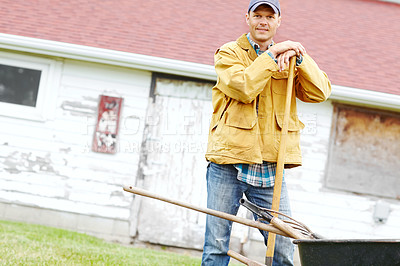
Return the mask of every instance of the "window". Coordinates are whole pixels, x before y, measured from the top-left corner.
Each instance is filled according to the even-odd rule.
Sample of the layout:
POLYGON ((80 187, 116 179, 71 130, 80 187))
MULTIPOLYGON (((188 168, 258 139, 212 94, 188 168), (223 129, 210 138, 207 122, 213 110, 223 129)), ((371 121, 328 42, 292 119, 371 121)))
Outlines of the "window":
POLYGON ((400 199, 400 181, 398 171, 398 164, 400 160, 400 113, 336 104, 334 110, 334 116, 327 171, 326 187, 359 193, 400 199))
POLYGON ((4 52, 0 52, 0 115, 15 117, 33 120, 44 120, 46 116, 46 107, 53 105, 46 100, 51 100, 52 90, 52 83, 55 79, 55 71, 56 61, 49 59, 25 55, 4 52))
POLYGON ((22 105, 34 107, 36 106, 37 98, 38 93, 41 74, 41 70, 37 70, 0 64, 0 101, 3 102, 22 105))

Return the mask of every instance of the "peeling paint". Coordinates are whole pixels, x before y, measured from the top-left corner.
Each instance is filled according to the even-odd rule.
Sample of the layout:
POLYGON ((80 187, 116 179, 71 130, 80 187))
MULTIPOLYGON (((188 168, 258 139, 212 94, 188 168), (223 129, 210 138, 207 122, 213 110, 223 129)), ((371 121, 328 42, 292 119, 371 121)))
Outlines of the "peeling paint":
POLYGON ((3 161, 4 166, 4 170, 12 174, 18 174, 22 172, 32 172, 36 173, 40 172, 44 172, 58 174, 53 167, 49 152, 45 157, 36 156, 31 153, 23 153, 16 151, 6 157, 4 163, 3 161))
POLYGON ((131 198, 130 197, 126 197, 126 193, 124 193, 121 191, 113 191, 110 195, 110 199, 113 198, 117 198, 122 201, 125 202, 129 202, 127 203, 131 202, 131 198))
POLYGON ((96 113, 97 109, 97 105, 93 105, 93 106, 86 104, 81 103, 83 102, 75 101, 64 101, 61 105, 61 109, 62 109, 66 111, 70 111, 72 115, 92 114, 92 115, 96 113))
POLYGON ((70 153, 72 149, 70 148, 72 147, 67 147, 69 148, 61 148, 58 150, 62 153, 63 153, 67 154, 70 153))

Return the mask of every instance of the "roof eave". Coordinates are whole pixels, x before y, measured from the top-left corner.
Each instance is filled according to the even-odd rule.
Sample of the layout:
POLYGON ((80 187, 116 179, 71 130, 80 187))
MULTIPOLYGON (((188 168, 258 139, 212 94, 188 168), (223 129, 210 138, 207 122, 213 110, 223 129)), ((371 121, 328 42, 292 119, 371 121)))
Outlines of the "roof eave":
MULTIPOLYGON (((0 33, 0 48, 37 54, 94 62, 151 71, 202 79, 216 81, 216 74, 213 66, 185 61, 157 57, 118 51, 107 49, 86 46, 20 36, 0 33)), ((333 85, 333 91, 330 99, 338 101, 373 107, 388 109, 398 111, 400 110, 400 96, 396 95, 335 85, 333 85)))
POLYGON ((329 99, 336 101, 365 106, 368 107, 385 109, 395 111, 400 111, 400 95, 391 94, 379 92, 348 87, 336 85, 332 85, 332 94, 329 99))
POLYGON ((209 80, 216 80, 216 74, 213 66, 209 65, 158 57, 143 55, 106 49, 86 46, 60 42, 20 36, 0 33, 0 48, 12 50, 65 58, 108 64, 144 70, 171 74, 209 80))

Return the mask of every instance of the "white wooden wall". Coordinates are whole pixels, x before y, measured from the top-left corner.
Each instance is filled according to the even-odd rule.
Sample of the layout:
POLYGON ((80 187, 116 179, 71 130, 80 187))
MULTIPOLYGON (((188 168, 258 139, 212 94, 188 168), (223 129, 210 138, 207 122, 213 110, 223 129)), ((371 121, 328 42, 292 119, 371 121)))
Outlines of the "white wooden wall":
POLYGON ((299 112, 306 126, 301 139, 303 158, 303 166, 292 170, 288 171, 288 181, 293 212, 293 216, 307 225, 312 229, 324 236, 331 238, 358 238, 362 239, 393 238, 400 239, 400 201, 392 200, 329 189, 324 187, 325 169, 327 160, 333 108, 331 101, 320 104, 299 103, 299 112), (376 223, 373 218, 375 207, 378 201, 382 201, 390 206, 390 213, 386 223, 376 223))
MULTIPOLYGON (((303 165, 294 169, 286 170, 286 180, 289 192, 293 218, 304 223, 312 230, 327 238, 338 239, 400 239, 400 201, 392 200, 329 189, 324 187, 325 173, 329 146, 333 107, 329 99, 327 102, 319 104, 308 104, 298 101, 298 108, 299 116, 306 126, 301 135, 301 144, 303 160, 303 165), (375 206, 379 201, 390 205, 390 213, 386 223, 376 223, 373 218, 375 206)), ((258 230, 250 229, 250 239, 262 241, 258 230)))
MULTIPOLYGON (((206 207, 206 169, 207 163, 205 159, 209 125, 212 112, 211 97, 211 84, 188 81, 183 81, 157 78, 154 103, 152 99, 148 112, 147 127, 145 131, 145 144, 141 164, 141 179, 137 185, 157 194, 199 206, 206 207)), ((151 199, 135 198, 137 208, 132 210, 135 215, 133 221, 138 224, 134 229, 140 241, 189 248, 202 249, 206 215, 195 211, 151 199)))
POLYGON ((118 67, 71 60, 65 60, 59 64, 60 78, 51 90, 56 91, 51 103, 47 105, 48 118, 43 122, 26 120, 0 116, 0 202, 41 208, 66 212, 128 221, 132 196, 121 189, 123 185, 134 183, 136 178, 145 117, 151 81, 151 73, 118 67), (114 155, 91 152, 94 126, 96 122, 98 101, 100 94, 124 97, 119 135, 120 150, 114 155))

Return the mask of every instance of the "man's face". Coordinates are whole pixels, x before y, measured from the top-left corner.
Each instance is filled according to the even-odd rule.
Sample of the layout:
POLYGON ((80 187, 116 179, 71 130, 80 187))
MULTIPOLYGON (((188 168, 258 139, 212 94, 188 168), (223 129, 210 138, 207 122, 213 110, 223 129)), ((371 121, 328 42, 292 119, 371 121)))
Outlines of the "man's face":
POLYGON ((262 43, 271 41, 275 34, 277 29, 279 26, 281 21, 281 17, 277 14, 275 14, 273 9, 267 5, 260 5, 254 12, 250 11, 251 12, 246 14, 246 21, 249 26, 251 38, 257 43, 262 43))

